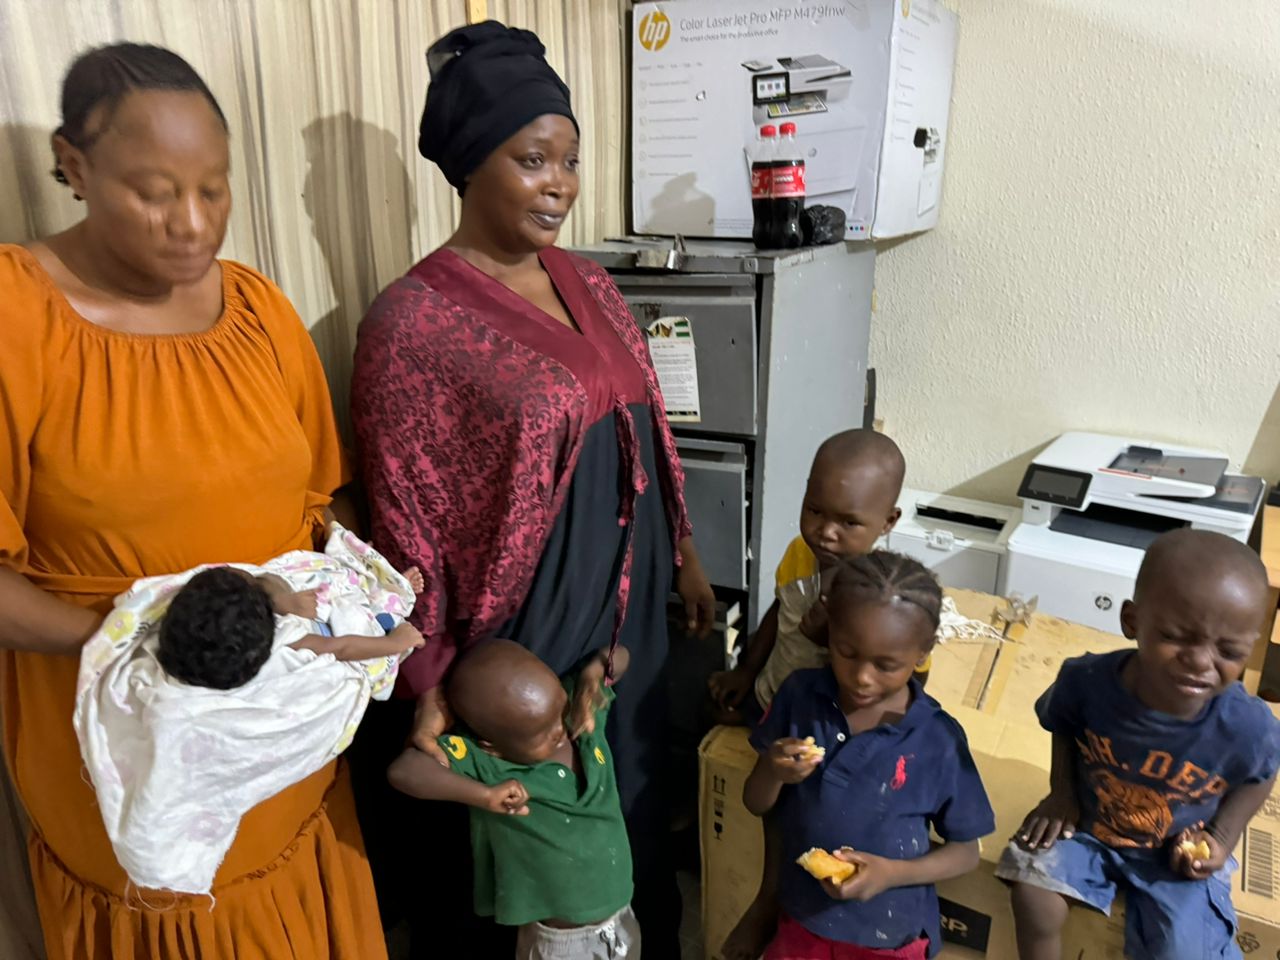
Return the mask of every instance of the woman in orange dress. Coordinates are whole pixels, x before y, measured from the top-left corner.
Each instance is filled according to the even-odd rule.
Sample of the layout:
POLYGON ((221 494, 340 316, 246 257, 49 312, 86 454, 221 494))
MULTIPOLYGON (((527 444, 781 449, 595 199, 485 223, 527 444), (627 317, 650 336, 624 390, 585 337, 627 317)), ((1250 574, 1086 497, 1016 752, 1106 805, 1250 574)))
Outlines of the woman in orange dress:
POLYGON ((305 328, 281 291, 251 268, 217 259, 229 212, 227 127, 215 98, 186 62, 160 48, 121 44, 88 52, 73 65, 63 85, 63 125, 55 134, 56 176, 86 202, 86 218, 65 232, 24 247, 0 244, 0 647, 0 701, 4 709, 5 755, 32 823, 29 853, 49 960, 368 960, 386 957, 373 891, 345 771, 334 763, 248 813, 214 883, 213 900, 132 889, 115 859, 82 769, 72 718, 80 646, 132 580, 220 561, 257 562, 314 543, 324 509, 347 477, 322 369, 305 328))

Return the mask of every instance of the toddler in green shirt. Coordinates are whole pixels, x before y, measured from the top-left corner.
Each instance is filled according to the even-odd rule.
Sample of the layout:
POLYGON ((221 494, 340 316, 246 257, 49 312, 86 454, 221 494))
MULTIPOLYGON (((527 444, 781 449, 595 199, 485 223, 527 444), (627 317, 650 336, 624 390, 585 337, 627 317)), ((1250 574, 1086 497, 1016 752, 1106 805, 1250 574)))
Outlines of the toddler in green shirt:
MULTIPOLYGON (((416 798, 458 802, 470 805, 477 915, 494 917, 499 924, 519 927, 516 960, 636 960, 640 955, 640 931, 631 907, 632 860, 604 726, 614 691, 604 685, 605 655, 599 652, 585 670, 562 681, 530 651, 508 640, 489 640, 474 646, 456 665, 446 686, 446 700, 461 726, 438 741, 450 758, 449 770, 421 751, 409 747, 391 766, 387 774, 394 788, 416 798), (593 701, 576 736, 565 728, 566 713, 580 683, 590 684, 581 693, 593 701)), ((625 647, 614 651, 614 677, 621 677, 630 659, 625 647)))

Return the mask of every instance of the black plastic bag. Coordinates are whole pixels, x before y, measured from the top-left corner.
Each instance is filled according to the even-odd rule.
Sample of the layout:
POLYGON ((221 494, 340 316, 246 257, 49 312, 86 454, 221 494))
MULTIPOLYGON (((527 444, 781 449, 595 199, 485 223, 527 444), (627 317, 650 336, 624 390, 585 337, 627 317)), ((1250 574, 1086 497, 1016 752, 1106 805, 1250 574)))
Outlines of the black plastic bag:
POLYGON ((838 207, 823 205, 817 205, 803 209, 800 219, 804 245, 822 245, 835 243, 844 239, 846 228, 846 217, 844 211, 838 207))

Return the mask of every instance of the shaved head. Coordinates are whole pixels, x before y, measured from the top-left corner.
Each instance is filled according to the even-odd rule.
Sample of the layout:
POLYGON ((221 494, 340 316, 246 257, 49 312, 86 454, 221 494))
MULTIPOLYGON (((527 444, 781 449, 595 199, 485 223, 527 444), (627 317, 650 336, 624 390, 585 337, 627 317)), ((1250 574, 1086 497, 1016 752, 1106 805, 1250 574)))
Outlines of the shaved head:
POLYGON ((481 642, 468 650, 454 669, 447 685, 447 699, 454 712, 476 735, 500 748, 557 719, 563 707, 564 693, 560 682, 553 672, 529 650, 509 640, 494 639, 481 642))
POLYGON ((895 490, 895 500, 905 478, 905 459, 897 444, 886 435, 870 429, 854 429, 835 434, 822 443, 815 456, 811 474, 827 469, 844 470, 855 467, 871 466, 878 467, 895 490))
POLYGON ((1269 589, 1267 571, 1257 554, 1245 544, 1219 533, 1184 528, 1160 535, 1147 550, 1137 576, 1134 599, 1140 603, 1145 594, 1158 588, 1183 593, 1189 579, 1230 581, 1258 591, 1261 599, 1269 589))

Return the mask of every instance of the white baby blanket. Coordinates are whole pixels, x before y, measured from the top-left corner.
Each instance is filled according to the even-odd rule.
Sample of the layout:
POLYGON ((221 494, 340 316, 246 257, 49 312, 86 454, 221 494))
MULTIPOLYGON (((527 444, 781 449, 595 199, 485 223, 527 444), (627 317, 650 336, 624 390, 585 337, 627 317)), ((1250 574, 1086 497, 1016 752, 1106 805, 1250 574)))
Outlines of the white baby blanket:
MULTIPOLYGON (((115 609, 82 650, 74 722, 82 753, 114 851, 132 881, 140 887, 200 894, 210 892, 215 873, 235 836, 241 817, 252 807, 319 770, 348 746, 371 696, 389 697, 400 658, 349 663, 288 646, 315 630, 314 622, 295 616, 277 616, 273 652, 257 676, 241 688, 224 691, 191 686, 166 676, 157 660, 159 626, 172 597, 201 567, 180 574, 142 579, 115 601, 115 609)), ((335 523, 323 554, 298 550, 258 566, 233 565, 254 574, 274 573, 298 590, 317 590, 318 619, 328 623, 334 634, 382 635, 375 616, 384 612, 399 622, 411 611, 415 596, 407 581, 375 550, 335 523)))

